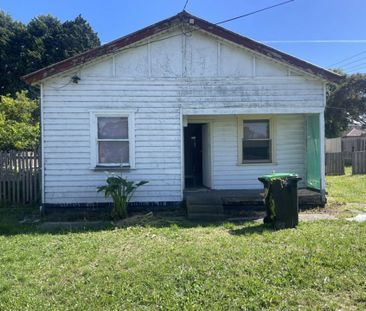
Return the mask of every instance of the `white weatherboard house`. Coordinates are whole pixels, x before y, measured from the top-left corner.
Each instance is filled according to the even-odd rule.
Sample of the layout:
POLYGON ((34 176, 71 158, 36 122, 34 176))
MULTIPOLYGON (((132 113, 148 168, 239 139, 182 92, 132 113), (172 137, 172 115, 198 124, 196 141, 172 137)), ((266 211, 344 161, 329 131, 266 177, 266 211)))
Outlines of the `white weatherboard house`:
POLYGON ((131 180, 146 180, 150 182, 135 193, 133 201, 164 204, 181 202, 186 187, 205 187, 213 189, 259 189, 263 186, 257 179, 260 175, 274 172, 289 172, 298 174, 303 178, 300 187, 318 188, 320 196, 324 194, 324 128, 325 82, 340 80, 338 75, 193 16, 184 12, 104 45, 25 76, 24 80, 41 88, 41 99, 43 178, 43 205, 79 205, 105 202, 104 194, 96 192, 96 187, 104 184, 107 176, 106 171, 121 172, 131 180))

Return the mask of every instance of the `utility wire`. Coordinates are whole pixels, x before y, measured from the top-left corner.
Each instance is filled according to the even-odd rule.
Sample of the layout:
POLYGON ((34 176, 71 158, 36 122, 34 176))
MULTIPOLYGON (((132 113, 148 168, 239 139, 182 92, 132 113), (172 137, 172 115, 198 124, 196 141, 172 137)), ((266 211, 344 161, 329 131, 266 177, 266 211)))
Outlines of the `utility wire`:
POLYGON ((366 43, 366 39, 308 39, 306 40, 265 40, 262 42, 273 43, 292 43, 299 44, 314 43, 321 44, 326 43, 330 44, 335 43, 335 44, 340 43, 366 43))
POLYGON ((252 15, 253 15, 260 12, 274 8, 280 6, 287 4, 291 2, 293 2, 296 0, 289 0, 267 7, 251 12, 235 17, 228 19, 215 23, 215 25, 219 25, 222 24, 235 20, 252 15))
POLYGON ((365 53, 366 53, 366 50, 365 50, 363 51, 362 51, 356 54, 352 55, 349 57, 347 57, 337 62, 330 65, 329 67, 336 66, 334 65, 340 64, 346 61, 354 58, 365 53))
POLYGON ((325 108, 327 108, 339 110, 343 110, 347 112, 348 112, 348 109, 344 108, 337 107, 331 106, 327 106, 326 104, 325 108))
POLYGON ((362 62, 364 63, 355 64, 350 66, 346 66, 345 70, 346 68, 346 70, 355 69, 359 67, 362 67, 366 65, 366 62, 362 62))
POLYGON ((338 65, 342 68, 349 67, 351 65, 364 60, 366 59, 366 55, 365 57, 362 57, 353 61, 348 62, 338 65))
MULTIPOLYGON (((243 15, 238 16, 225 20, 214 23, 214 25, 218 25, 226 23, 230 21, 246 17, 247 16, 256 14, 265 10, 269 10, 269 9, 295 1, 296 0, 291 0, 283 2, 258 10, 254 11, 253 11, 243 15)), ((129 47, 123 48, 121 51, 122 51, 143 46, 149 43, 151 44, 152 43, 161 41, 176 37, 183 35, 187 35, 199 30, 200 29, 191 29, 191 30, 181 33, 161 38, 161 39, 152 40, 146 43, 141 43, 143 44, 136 45, 129 47)), ((186 2, 185 6, 188 4, 189 0, 186 0, 186 2)), ((119 53, 120 51, 116 51, 116 53, 119 53)))
POLYGON ((184 12, 189 2, 189 0, 186 0, 185 4, 184 5, 183 10, 184 12))

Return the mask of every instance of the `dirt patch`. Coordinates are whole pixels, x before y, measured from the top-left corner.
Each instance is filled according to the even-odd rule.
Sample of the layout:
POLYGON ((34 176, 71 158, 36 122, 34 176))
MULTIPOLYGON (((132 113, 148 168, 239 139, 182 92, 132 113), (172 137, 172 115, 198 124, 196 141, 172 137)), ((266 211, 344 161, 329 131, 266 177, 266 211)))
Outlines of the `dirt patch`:
POLYGON ((308 221, 325 220, 334 220, 338 218, 333 214, 327 213, 300 213, 299 216, 299 220, 302 221, 308 221))

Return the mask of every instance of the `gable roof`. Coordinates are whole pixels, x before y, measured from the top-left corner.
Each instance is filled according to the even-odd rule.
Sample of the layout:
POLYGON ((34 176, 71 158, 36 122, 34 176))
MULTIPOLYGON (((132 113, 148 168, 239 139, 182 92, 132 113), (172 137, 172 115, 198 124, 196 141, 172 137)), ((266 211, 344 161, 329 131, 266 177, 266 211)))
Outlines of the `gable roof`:
POLYGON ((95 59, 102 56, 106 56, 132 44, 169 29, 173 25, 178 22, 182 22, 196 27, 216 36, 232 42, 253 51, 285 64, 298 68, 301 70, 325 80, 332 82, 338 82, 343 78, 340 75, 285 53, 246 37, 240 35, 224 28, 187 13, 186 10, 174 16, 120 38, 111 42, 59 62, 43 68, 39 70, 26 75, 21 78, 29 84, 35 84, 44 79, 95 59))
POLYGON ((366 135, 366 130, 365 130, 358 128, 354 127, 350 129, 343 137, 358 137, 366 135))

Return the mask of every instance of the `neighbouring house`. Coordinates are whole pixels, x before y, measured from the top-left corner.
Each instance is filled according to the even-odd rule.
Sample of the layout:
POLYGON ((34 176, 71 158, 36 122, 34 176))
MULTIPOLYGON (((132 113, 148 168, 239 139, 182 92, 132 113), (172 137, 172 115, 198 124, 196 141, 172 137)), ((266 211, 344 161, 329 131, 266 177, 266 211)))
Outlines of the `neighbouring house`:
POLYGON ((325 182, 324 153, 324 128, 325 86, 328 81, 337 82, 341 77, 334 73, 208 22, 184 11, 179 14, 109 43, 25 76, 24 81, 41 88, 41 98, 43 185, 42 203, 46 206, 68 205, 75 206, 106 202, 102 194, 96 192, 96 187, 105 183, 106 172, 120 172, 131 180, 148 180, 148 184, 136 191, 133 201, 143 204, 176 204, 182 201, 185 188, 204 187, 212 189, 262 189, 258 176, 274 172, 293 172, 303 177, 299 187, 317 189, 320 196, 324 199, 325 182))
POLYGON ((347 166, 352 164, 353 153, 356 152, 362 151, 366 151, 366 130, 361 128, 361 127, 356 126, 352 126, 344 133, 341 139, 342 141, 342 147, 343 157, 347 166))
POLYGON ((362 136, 366 137, 366 129, 363 129, 359 127, 354 126, 350 128, 344 133, 343 138, 354 137, 362 137, 362 136))

